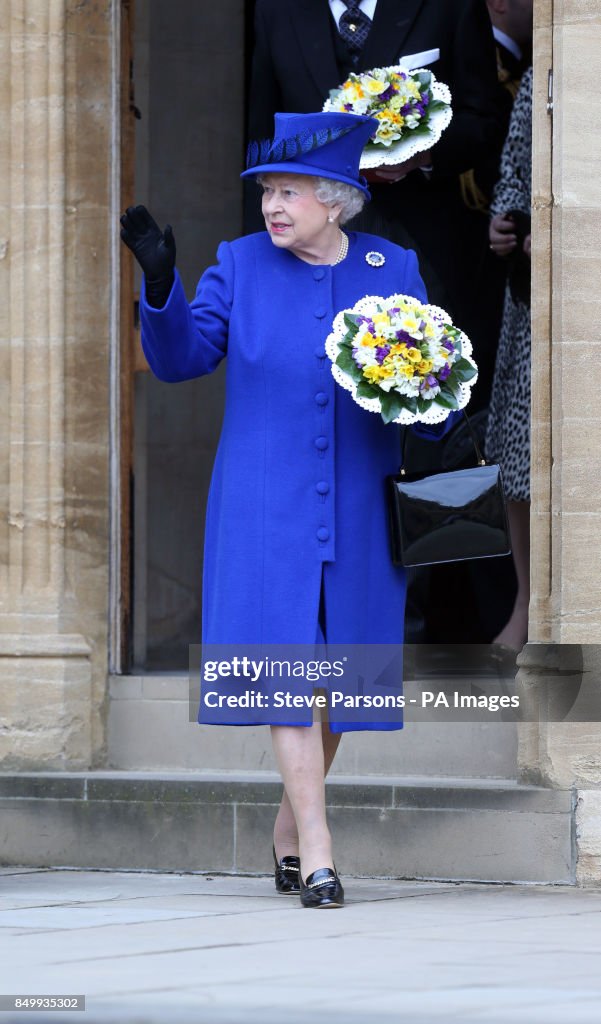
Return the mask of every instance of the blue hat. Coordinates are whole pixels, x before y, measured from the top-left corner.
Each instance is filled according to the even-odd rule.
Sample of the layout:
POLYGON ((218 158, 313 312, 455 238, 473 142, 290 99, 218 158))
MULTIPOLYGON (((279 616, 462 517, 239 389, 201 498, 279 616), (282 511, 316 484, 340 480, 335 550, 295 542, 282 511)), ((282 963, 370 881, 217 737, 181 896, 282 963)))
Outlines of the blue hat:
POLYGON ((359 174, 359 163, 364 147, 377 128, 377 120, 371 117, 342 112, 321 112, 305 114, 275 113, 275 138, 260 143, 250 142, 247 155, 247 169, 241 174, 242 178, 264 173, 281 172, 315 176, 341 181, 360 189, 369 200, 370 195, 366 179, 359 174))

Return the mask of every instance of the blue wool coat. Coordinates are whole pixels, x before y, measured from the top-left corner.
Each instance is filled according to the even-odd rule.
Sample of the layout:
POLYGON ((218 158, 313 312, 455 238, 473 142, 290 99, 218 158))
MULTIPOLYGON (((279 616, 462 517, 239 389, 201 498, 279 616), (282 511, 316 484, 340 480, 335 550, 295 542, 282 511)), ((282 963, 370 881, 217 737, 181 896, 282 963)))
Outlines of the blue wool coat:
MULTIPOLYGON (((162 381, 177 382, 211 373, 227 354, 225 412, 207 504, 204 555, 202 643, 207 644, 314 644, 316 637, 322 573, 328 643, 402 644, 406 584, 404 571, 391 564, 384 479, 399 466, 399 428, 360 408, 333 380, 324 345, 335 314, 366 295, 386 296, 398 291, 427 299, 414 254, 375 236, 349 231, 349 254, 339 266, 311 265, 273 244, 265 231, 218 246, 218 263, 203 274, 193 302, 188 305, 178 273, 165 307, 155 310, 141 297, 142 344, 151 369, 162 381), (383 267, 370 266, 364 257, 372 249, 385 255, 383 267)), ((441 437, 451 421, 440 427, 414 427, 422 436, 441 437)), ((271 719, 253 713, 247 724, 271 719)))

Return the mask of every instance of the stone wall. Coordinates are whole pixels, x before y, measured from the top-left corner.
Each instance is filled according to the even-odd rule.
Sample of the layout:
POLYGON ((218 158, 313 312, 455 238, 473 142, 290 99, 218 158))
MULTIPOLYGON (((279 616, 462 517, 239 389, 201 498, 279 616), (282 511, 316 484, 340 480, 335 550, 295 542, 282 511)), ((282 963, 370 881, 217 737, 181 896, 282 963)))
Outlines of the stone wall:
POLYGON ((114 5, 58 0, 15 0, 4 4, 0 32, 0 286, 0 672, 2 678, 0 752, 3 767, 87 767, 102 756, 106 704, 109 510, 109 370, 111 303, 112 162, 115 157, 112 108, 114 5))
MULTIPOLYGON (((116 216, 118 212, 120 3, 75 0, 11 0, 0 23, 0 411, 0 761, 3 768, 85 768, 104 764, 108 657, 110 518, 110 462, 111 422, 110 384, 118 336, 116 216)), ((583 688, 597 690, 601 671, 601 462, 601 415, 596 368, 601 276, 600 112, 594 100, 601 69, 601 0, 536 0, 534 158, 532 595, 530 641, 522 658, 522 680, 535 687, 550 671, 561 686, 563 666, 557 650, 579 649, 583 688), (554 69, 554 112, 547 113, 547 73, 554 69)), ((584 721, 546 722, 521 727, 519 759, 522 777, 553 787, 575 787, 579 882, 599 882, 601 875, 601 726, 593 712, 584 721)))
POLYGON ((601 353, 598 331, 601 288, 601 181, 598 170, 601 153, 601 112, 590 100, 601 72, 601 0, 535 0, 535 73, 533 213, 532 482, 532 592, 529 642, 521 658, 523 685, 548 692, 578 677, 579 697, 568 721, 551 721, 543 714, 539 723, 521 727, 519 758, 522 779, 552 786, 574 786, 577 799, 577 876, 580 883, 598 882, 601 876, 601 726, 597 695, 601 673, 601 600, 601 404, 598 397, 596 361, 601 353), (547 111, 548 71, 553 68, 553 112, 547 111))

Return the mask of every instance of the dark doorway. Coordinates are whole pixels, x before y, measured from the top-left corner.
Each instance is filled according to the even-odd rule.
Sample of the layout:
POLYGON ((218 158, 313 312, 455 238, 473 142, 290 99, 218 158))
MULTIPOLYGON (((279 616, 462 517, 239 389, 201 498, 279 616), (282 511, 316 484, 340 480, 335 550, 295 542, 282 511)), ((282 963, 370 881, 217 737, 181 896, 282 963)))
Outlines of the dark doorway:
MULTIPOLYGON (((242 192, 239 179, 244 148, 247 10, 242 0, 220 0, 219 4, 182 0, 167 5, 163 0, 136 0, 133 41, 135 104, 142 116, 136 120, 134 201, 145 204, 161 226, 172 223, 177 245, 177 262, 189 300, 204 269, 214 261, 218 243, 241 234, 242 192)), ((207 378, 175 385, 158 382, 146 368, 136 339, 133 364, 133 620, 130 661, 137 670, 180 669, 188 666, 188 644, 200 642, 202 559, 204 511, 222 413, 224 368, 207 378)), ((139 292, 139 280, 136 276, 134 300, 139 292)))

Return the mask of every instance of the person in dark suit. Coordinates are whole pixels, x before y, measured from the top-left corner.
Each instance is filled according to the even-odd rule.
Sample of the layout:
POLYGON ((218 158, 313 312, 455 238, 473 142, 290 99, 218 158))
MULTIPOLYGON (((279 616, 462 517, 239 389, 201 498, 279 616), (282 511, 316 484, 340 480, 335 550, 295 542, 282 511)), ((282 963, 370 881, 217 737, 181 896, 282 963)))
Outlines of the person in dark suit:
POLYGON ((370 0, 348 4, 336 0, 257 0, 255 15, 255 43, 249 101, 249 138, 268 137, 275 111, 307 112, 320 110, 330 91, 342 82, 351 70, 358 72, 412 58, 410 64, 429 67, 451 90, 454 115, 450 126, 433 150, 406 165, 374 171, 369 177, 372 194, 371 206, 360 226, 416 250, 432 301, 443 305, 460 323, 461 316, 460 294, 465 292, 465 272, 450 256, 449 245, 459 227, 464 210, 458 175, 476 164, 490 151, 500 155, 504 128, 503 103, 496 76, 494 41, 484 0, 370 0), (356 45, 350 36, 362 36, 356 45), (345 30, 356 23, 355 33, 345 30))

